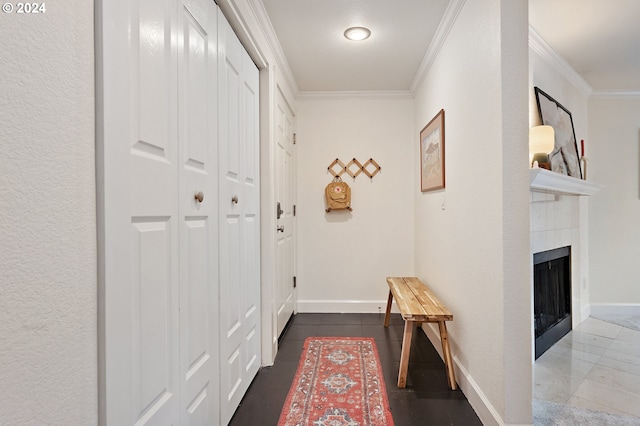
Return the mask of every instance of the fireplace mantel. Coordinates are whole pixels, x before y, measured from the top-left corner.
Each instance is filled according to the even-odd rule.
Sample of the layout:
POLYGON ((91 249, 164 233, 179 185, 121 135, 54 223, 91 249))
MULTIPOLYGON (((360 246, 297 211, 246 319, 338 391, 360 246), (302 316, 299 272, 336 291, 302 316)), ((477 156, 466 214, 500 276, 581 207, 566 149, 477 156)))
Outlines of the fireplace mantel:
POLYGON ((532 191, 559 194, 581 196, 589 196, 594 194, 601 190, 603 186, 579 179, 540 168, 530 168, 530 190, 532 191))

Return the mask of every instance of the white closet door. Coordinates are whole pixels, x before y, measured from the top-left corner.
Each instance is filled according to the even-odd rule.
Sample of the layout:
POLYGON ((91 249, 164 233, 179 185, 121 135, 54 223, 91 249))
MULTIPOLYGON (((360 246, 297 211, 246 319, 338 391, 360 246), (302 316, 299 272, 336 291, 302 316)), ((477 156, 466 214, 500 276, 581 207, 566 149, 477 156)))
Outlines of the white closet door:
POLYGON ((221 13, 218 27, 219 43, 219 105, 220 236, 220 341, 221 425, 229 421, 260 365, 260 315, 259 176, 258 101, 258 71, 221 13))
POLYGON ((102 1, 103 43, 102 69, 104 109, 101 171, 103 179, 99 209, 102 216, 100 233, 103 243, 101 257, 101 345, 104 356, 101 360, 101 416, 108 425, 178 424, 180 420, 179 339, 179 230, 181 226, 178 210, 178 149, 177 114, 177 53, 174 38, 177 16, 176 0, 132 0, 125 4, 102 1))
POLYGON ((219 416, 218 345, 218 245, 217 74, 217 8, 213 0, 180 0, 179 4, 178 47, 179 163, 180 263, 180 345, 181 415, 182 425, 194 425, 217 424, 219 416))
POLYGON ((133 0, 125 6, 111 2, 100 2, 103 48, 102 63, 104 110, 103 139, 100 143, 102 159, 101 239, 103 243, 101 280, 102 298, 101 421, 108 425, 183 424, 217 424, 219 420, 218 339, 218 304, 217 79, 217 8, 211 0, 133 0), (201 192, 203 201, 195 200, 201 192))
POLYGON ((276 198, 280 205, 281 213, 277 214, 277 268, 276 299, 277 325, 277 333, 279 337, 294 311, 294 289, 293 285, 294 267, 294 217, 293 213, 294 197, 294 162, 293 125, 293 113, 281 92, 278 89, 276 100, 276 162, 276 198))

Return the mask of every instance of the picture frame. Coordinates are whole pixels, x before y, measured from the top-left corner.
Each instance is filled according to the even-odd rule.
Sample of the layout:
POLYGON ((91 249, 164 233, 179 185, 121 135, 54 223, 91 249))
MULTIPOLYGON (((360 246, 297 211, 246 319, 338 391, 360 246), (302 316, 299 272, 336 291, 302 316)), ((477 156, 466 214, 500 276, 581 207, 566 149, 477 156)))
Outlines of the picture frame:
POLYGON ((538 87, 534 87, 537 105, 541 121, 543 125, 550 125, 554 128, 555 136, 554 150, 549 155, 551 171, 580 179, 582 179, 582 172, 571 112, 563 106, 557 101, 538 87))
POLYGON ((421 186, 421 192, 425 192, 445 188, 445 112, 442 108, 420 132, 420 164, 421 186))

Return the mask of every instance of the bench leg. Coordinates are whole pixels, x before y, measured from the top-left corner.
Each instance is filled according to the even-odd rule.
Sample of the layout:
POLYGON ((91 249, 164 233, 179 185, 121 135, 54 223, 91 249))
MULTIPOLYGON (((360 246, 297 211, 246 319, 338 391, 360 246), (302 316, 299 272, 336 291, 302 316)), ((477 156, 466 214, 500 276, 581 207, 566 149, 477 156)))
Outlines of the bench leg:
POLYGON ((452 390, 456 390, 456 384, 451 354, 449 343, 447 330, 445 321, 438 321, 439 329, 444 358, 449 386, 452 390))
POLYGON ((413 321, 409 321, 405 320, 405 325, 404 330, 400 364, 397 384, 398 388, 406 388, 407 373, 412 338, 413 326, 413 321))
POLYGON ((387 303, 385 316, 384 321, 384 327, 388 327, 389 324, 391 307, 392 305, 393 295, 391 291, 389 291, 388 301, 387 303))

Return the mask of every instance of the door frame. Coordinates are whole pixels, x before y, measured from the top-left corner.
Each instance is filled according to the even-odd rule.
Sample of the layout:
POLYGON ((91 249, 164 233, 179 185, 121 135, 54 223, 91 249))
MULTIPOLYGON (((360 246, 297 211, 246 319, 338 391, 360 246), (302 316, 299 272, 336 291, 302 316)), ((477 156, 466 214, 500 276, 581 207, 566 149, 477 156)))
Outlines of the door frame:
MULTIPOLYGON (((277 91, 281 92, 287 103, 291 106, 291 100, 295 98, 279 84, 282 78, 276 67, 268 63, 264 68, 260 69, 260 119, 261 185, 261 256, 262 326, 262 366, 268 366, 273 365, 278 348, 277 317, 277 287, 277 244, 276 185, 277 157, 275 116, 277 91)), ((296 270, 296 258, 295 253, 296 241, 295 218, 294 219, 294 246, 293 263, 294 275, 296 270)), ((297 311, 297 305, 294 290, 294 315, 297 311)), ((294 200, 295 198, 295 178, 294 180, 294 200)), ((291 108, 294 113, 295 119, 295 110, 291 108)))
MULTIPOLYGON (((277 65, 278 59, 264 50, 271 49, 271 42, 266 35, 251 30, 262 26, 254 17, 261 14, 250 5, 251 1, 225 0, 216 0, 217 4, 259 70, 260 122, 260 157, 261 247, 261 310, 262 356, 261 365, 266 366, 273 365, 277 351, 277 315, 275 303, 276 293, 276 222, 276 158, 274 113, 276 98, 276 91, 280 89, 295 115, 294 93, 290 90, 285 77, 277 65)), ((296 269, 296 261, 294 252, 294 272, 296 269)), ((298 310, 294 301, 294 313, 298 310)), ((294 234, 294 248, 296 243, 294 234)))

